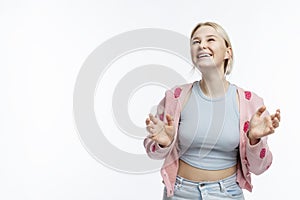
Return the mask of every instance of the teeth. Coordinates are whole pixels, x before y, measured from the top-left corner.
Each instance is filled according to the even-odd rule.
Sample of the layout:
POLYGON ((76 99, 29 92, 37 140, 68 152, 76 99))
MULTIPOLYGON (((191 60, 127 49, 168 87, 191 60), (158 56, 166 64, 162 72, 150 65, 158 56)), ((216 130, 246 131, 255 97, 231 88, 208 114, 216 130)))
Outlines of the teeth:
POLYGON ((197 56, 199 57, 198 58, 206 57, 210 57, 210 55, 208 54, 201 54, 197 56))

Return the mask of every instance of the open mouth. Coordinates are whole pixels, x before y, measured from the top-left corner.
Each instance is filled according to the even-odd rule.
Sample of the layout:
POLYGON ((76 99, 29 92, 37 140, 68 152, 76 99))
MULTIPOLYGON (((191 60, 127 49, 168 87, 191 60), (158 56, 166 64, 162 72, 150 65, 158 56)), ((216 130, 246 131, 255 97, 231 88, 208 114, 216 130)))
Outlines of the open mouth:
POLYGON ((197 55, 197 58, 202 58, 211 57, 212 55, 208 53, 201 53, 197 55))

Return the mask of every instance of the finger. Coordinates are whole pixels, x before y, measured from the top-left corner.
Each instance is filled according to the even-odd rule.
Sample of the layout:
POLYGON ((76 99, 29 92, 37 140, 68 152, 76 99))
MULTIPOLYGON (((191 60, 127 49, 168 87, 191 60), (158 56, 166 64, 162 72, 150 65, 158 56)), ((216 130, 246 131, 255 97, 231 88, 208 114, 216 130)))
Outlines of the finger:
POLYGON ((273 126, 274 130, 275 129, 279 127, 279 123, 274 123, 273 126))
POLYGON ((146 128, 149 133, 153 134, 154 133, 154 129, 152 125, 148 125, 146 128))
POLYGON ((279 121, 277 117, 275 117, 272 123, 273 127, 275 128, 279 127, 279 121))
POLYGON ((281 118, 280 109, 277 109, 276 112, 276 116, 280 122, 281 118))
POLYGON ((158 142, 158 138, 157 135, 148 135, 148 138, 156 142, 158 142))
POLYGON ((145 122, 147 126, 148 125, 150 124, 150 119, 148 117, 145 122))
POLYGON ((274 133, 275 132, 275 128, 271 127, 269 133, 270 134, 274 133))
POLYGON ((275 114, 271 115, 271 119, 274 120, 276 117, 280 122, 280 116, 281 118, 280 113, 280 111, 277 110, 275 114))
POLYGON ((151 121, 155 124, 159 123, 158 122, 158 119, 151 114, 149 114, 149 117, 151 121))
POLYGON ((167 122, 169 126, 173 126, 174 121, 173 117, 168 114, 166 116, 167 122))
POLYGON ((154 138, 153 134, 149 134, 148 136, 147 134, 147 138, 154 140, 154 138))
POLYGON ((147 137, 151 139, 154 139, 158 137, 156 136, 160 133, 150 133, 147 137))
POLYGON ((274 120, 276 116, 276 112, 275 114, 270 115, 271 120, 274 120))
POLYGON ((266 108, 267 107, 263 106, 259 108, 256 113, 258 116, 261 116, 262 114, 266 109, 266 108))
POLYGON ((273 119, 271 120, 274 121, 278 121, 279 123, 279 120, 277 116, 275 115, 273 119))
POLYGON ((147 126, 146 129, 150 134, 151 132, 150 127, 147 126))

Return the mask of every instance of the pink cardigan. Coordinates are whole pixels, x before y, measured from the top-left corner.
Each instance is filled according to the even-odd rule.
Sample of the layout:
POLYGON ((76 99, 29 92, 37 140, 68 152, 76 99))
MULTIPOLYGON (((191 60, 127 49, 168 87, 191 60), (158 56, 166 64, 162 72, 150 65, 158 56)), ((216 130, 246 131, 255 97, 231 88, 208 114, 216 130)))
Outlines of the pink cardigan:
MULTIPOLYGON (((257 175, 261 174, 269 168, 272 162, 272 154, 267 145, 267 137, 262 138, 258 144, 254 145, 250 145, 249 141, 246 134, 249 128, 249 121, 258 108, 263 105, 263 99, 256 95, 256 94, 249 91, 245 91, 241 88, 237 87, 239 97, 240 109, 240 134, 239 155, 240 153, 237 172, 237 181, 240 187, 251 192, 253 187, 251 183, 251 172, 257 175)), ((156 115, 162 120, 166 122, 166 114, 173 116, 176 132, 172 144, 166 148, 162 148, 155 142, 148 138, 145 138, 144 145, 147 153, 150 158, 157 159, 165 159, 161 171, 161 176, 166 187, 168 197, 172 196, 178 169, 178 164, 179 152, 177 134, 179 120, 182 107, 184 101, 191 89, 193 83, 191 83, 178 86, 166 91, 165 96, 158 106, 156 115)), ((266 111, 264 115, 268 114, 266 111)))

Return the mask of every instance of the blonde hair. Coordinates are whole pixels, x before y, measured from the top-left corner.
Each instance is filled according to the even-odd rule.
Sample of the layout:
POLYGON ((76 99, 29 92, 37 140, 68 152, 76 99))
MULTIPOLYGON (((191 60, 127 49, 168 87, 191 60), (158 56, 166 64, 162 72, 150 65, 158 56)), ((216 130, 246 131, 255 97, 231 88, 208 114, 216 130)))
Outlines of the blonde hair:
POLYGON ((230 47, 231 49, 231 55, 230 59, 226 60, 224 64, 224 72, 227 76, 228 75, 231 73, 233 65, 233 52, 231 43, 229 37, 224 29, 218 24, 214 22, 203 22, 205 23, 200 23, 195 26, 191 33, 191 37, 190 38, 191 40, 194 34, 200 27, 205 26, 209 26, 215 29, 220 35, 224 40, 225 42, 226 47, 230 47))

